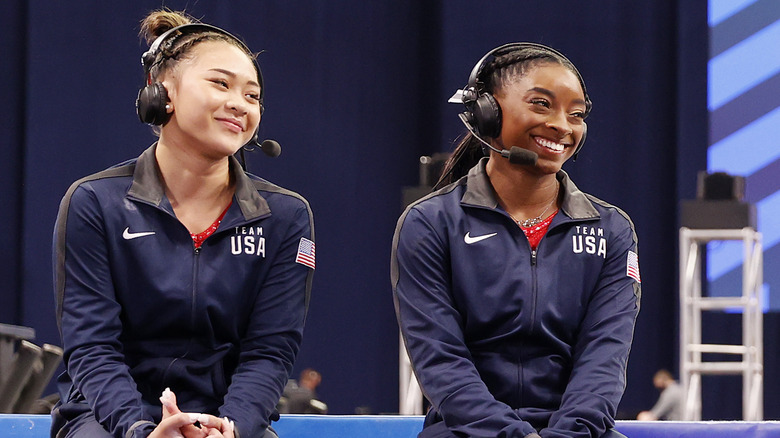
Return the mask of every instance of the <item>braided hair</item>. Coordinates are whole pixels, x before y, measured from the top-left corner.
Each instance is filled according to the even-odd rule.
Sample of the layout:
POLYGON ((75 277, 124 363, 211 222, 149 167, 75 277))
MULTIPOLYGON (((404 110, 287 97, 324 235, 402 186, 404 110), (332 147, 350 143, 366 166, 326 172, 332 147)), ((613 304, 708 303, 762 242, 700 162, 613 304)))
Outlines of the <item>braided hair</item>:
MULTIPOLYGON (((562 65, 574 73, 579 78, 588 103, 585 86, 577 69, 568 59, 555 51, 547 49, 538 45, 520 46, 513 50, 498 55, 490 62, 484 68, 477 79, 482 87, 482 91, 493 94, 521 78, 530 70, 540 65, 552 63, 562 65)), ((433 189, 437 189, 456 181, 462 177, 486 155, 482 144, 471 132, 467 132, 460 137, 454 151, 443 166, 442 175, 433 189)), ((587 105, 585 117, 590 112, 591 106, 587 105)))
MULTIPOLYGON (((223 41, 238 47, 252 60, 256 58, 255 54, 247 51, 245 47, 229 36, 218 32, 203 31, 205 32, 180 34, 167 38, 160 47, 157 57, 149 70, 149 74, 152 82, 157 81, 160 76, 167 72, 172 70, 179 61, 190 58, 193 47, 202 42, 211 41, 223 41)), ((141 22, 140 36, 150 45, 161 35, 173 28, 187 24, 200 22, 197 19, 183 12, 173 11, 166 9, 151 11, 141 22)))

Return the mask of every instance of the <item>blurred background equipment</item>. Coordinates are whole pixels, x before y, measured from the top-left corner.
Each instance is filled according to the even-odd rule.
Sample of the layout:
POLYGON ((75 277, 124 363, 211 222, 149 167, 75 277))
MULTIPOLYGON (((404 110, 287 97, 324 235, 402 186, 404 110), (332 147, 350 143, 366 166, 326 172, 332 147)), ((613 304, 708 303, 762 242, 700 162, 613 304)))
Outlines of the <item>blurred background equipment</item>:
POLYGON ((697 200, 682 200, 681 205, 681 226, 693 229, 738 229, 749 227, 753 229, 757 229, 756 212, 755 205, 743 201, 745 192, 745 177, 735 176, 722 172, 710 173, 703 171, 698 173, 697 180, 697 200))
POLYGON ((41 348, 30 341, 36 336, 33 328, 4 324, 0 324, 0 413, 6 414, 11 413, 33 413, 48 414, 55 401, 49 398, 41 399, 42 393, 49 382, 62 359, 63 352, 61 348, 50 344, 44 344, 41 348))
POLYGON ((682 201, 680 237, 680 372, 683 391, 683 420, 702 420, 702 375, 742 374, 742 415, 744 420, 759 421, 763 419, 763 258, 761 233, 756 231, 755 206, 742 201, 744 194, 744 178, 732 176, 722 172, 711 174, 699 172, 696 201, 682 201), (702 280, 707 275, 702 246, 715 241, 743 241, 742 290, 729 296, 711 296, 703 293, 702 280), (742 314, 742 344, 705 343, 702 336, 703 313, 707 311, 725 311, 742 314), (714 355, 721 355, 716 359, 711 359, 714 355))
POLYGON ((430 155, 424 155, 419 157, 419 185, 415 186, 405 186, 402 190, 402 210, 415 201, 430 193, 441 175, 445 163, 451 154, 441 152, 430 155))

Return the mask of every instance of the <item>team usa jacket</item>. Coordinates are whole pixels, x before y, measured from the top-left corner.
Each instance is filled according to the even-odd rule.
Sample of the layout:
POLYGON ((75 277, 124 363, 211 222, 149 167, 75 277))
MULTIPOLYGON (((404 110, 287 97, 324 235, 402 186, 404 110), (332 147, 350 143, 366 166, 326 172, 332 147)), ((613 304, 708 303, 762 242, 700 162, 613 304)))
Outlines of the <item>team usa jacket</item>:
POLYGON ((89 411, 115 437, 146 437, 161 418, 160 394, 168 386, 176 394, 181 411, 204 412, 232 419, 242 437, 260 436, 268 425, 299 350, 314 269, 313 222, 309 205, 301 196, 243 172, 236 159, 230 158, 231 179, 235 182, 235 197, 217 230, 196 250, 188 230, 176 217, 165 193, 152 146, 136 159, 74 182, 61 202, 54 238, 54 257, 57 316, 64 345, 66 370, 60 378, 61 405, 54 413, 54 425, 89 411))
POLYGON ((563 170, 557 174, 563 194, 562 205, 535 252, 522 231, 499 204, 487 176, 484 159, 465 177, 409 206, 398 221, 393 244, 391 276, 398 321, 415 374, 431 406, 420 437, 598 437, 614 426, 615 411, 624 391, 626 367, 641 295, 636 236, 631 220, 621 210, 579 190, 563 170))

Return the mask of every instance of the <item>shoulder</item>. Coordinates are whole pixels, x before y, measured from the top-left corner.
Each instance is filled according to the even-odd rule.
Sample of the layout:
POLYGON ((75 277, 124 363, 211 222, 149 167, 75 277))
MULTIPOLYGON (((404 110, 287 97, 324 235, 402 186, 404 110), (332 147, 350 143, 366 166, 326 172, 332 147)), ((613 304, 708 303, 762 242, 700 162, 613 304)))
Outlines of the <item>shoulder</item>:
POLYGON ((392 252, 396 255, 402 253, 417 252, 421 247, 445 249, 448 244, 448 236, 455 223, 462 221, 465 213, 460 204, 465 188, 465 179, 462 184, 455 182, 431 193, 413 202, 406 208, 397 221, 392 244, 392 252))
POLYGON ((120 191, 126 192, 132 180, 136 160, 133 159, 81 178, 72 183, 61 200, 60 209, 67 208, 68 205, 75 200, 81 200, 97 192, 105 192, 114 193, 120 191))
POLYGON ((262 178, 247 172, 246 174, 255 190, 262 196, 265 198, 272 197, 277 198, 278 201, 292 204, 303 205, 309 208, 309 203, 303 196, 296 192, 282 187, 262 178))
POLYGON ((262 194, 276 194, 286 198, 290 198, 295 199, 302 203, 308 205, 308 201, 303 196, 296 192, 285 188, 271 182, 255 175, 247 173, 248 176, 256 190, 262 194))
POLYGON ((401 215, 398 222, 398 229, 410 217, 422 217, 432 222, 441 222, 444 216, 449 215, 457 214, 460 209, 459 205, 465 189, 465 178, 452 183, 438 190, 432 192, 409 204, 401 215))
POLYGON ((584 194, 599 214, 599 218, 597 227, 603 229, 607 234, 610 241, 617 245, 610 244, 610 249, 617 249, 616 253, 621 255, 628 251, 636 255, 638 252, 638 247, 639 241, 637 232, 633 222, 627 213, 618 207, 601 199, 589 194, 584 194))
POLYGON ((266 206, 259 206, 261 212, 264 211, 269 212, 274 216, 283 220, 286 218, 298 222, 304 222, 308 221, 309 225, 313 227, 313 213, 310 204, 303 196, 296 192, 282 187, 255 175, 246 173, 249 183, 256 194, 248 198, 253 198, 261 204, 266 204, 266 206))
POLYGON ((109 183, 118 178, 132 178, 134 172, 136 160, 135 159, 123 162, 106 169, 81 178, 72 183, 67 193, 71 193, 81 186, 88 184, 92 184, 109 183))
POLYGON ((586 193, 584 194, 593 205, 599 213, 604 221, 607 221, 617 227, 626 227, 634 231, 635 227, 633 222, 628 214, 620 208, 593 195, 586 193))

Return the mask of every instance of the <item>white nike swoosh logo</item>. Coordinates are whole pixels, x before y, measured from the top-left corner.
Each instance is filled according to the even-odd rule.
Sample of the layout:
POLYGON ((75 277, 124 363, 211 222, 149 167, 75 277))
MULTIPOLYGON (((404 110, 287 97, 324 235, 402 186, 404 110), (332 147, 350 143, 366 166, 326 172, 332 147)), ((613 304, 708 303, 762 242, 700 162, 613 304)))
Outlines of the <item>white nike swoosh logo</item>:
POLYGON ((470 232, 467 232, 465 236, 464 235, 464 240, 466 244, 471 244, 487 239, 496 235, 497 235, 497 233, 493 233, 480 236, 472 237, 470 236, 470 232))
POLYGON ((128 227, 124 230, 122 235, 124 239, 129 240, 137 238, 146 236, 153 235, 156 233, 154 232, 141 232, 133 233, 129 232, 129 227, 128 227))

